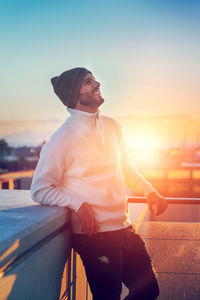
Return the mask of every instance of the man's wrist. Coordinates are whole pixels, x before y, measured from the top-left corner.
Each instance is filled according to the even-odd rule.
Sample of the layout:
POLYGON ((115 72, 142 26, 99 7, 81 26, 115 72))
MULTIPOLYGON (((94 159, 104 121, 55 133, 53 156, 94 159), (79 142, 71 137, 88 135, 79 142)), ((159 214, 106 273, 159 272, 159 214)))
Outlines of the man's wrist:
POLYGON ((151 200, 155 198, 155 197, 159 197, 157 196, 161 197, 157 192, 153 191, 154 192, 150 192, 147 196, 147 199, 151 200))

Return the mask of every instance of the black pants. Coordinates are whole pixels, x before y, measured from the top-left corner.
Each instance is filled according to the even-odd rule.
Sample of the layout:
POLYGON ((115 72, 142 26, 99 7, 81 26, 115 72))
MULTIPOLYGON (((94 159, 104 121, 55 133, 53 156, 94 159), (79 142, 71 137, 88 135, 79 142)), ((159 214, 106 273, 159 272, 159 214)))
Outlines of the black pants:
POLYGON ((157 298, 159 294, 159 287, 151 264, 151 260, 146 250, 144 242, 138 234, 136 234, 133 228, 130 225, 128 228, 115 231, 104 232, 98 233, 90 237, 86 235, 79 234, 73 235, 72 241, 74 249, 78 252, 83 262, 90 287, 93 296, 93 300, 120 300, 120 296, 122 288, 122 282, 126 285, 129 290, 129 295, 124 299, 129 300, 153 300, 157 298))

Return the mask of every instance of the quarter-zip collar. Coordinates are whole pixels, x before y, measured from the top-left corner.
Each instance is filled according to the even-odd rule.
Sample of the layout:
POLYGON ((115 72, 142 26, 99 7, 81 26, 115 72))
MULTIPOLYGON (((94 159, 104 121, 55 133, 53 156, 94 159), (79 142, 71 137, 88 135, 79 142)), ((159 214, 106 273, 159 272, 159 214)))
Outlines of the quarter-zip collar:
POLYGON ((96 136, 97 141, 100 152, 102 153, 103 149, 103 132, 100 123, 99 114, 100 110, 94 113, 90 113, 83 111, 78 110, 70 108, 67 108, 67 110, 70 114, 71 115, 70 118, 72 122, 74 121, 77 125, 77 122, 81 122, 82 129, 84 126, 85 128, 94 130, 94 132, 96 136))
POLYGON ((67 108, 67 111, 70 113, 71 117, 84 120, 84 121, 89 120, 87 121, 92 120, 90 121, 94 120, 99 119, 99 111, 100 113, 99 109, 98 111, 94 113, 90 113, 83 111, 75 109, 69 108, 67 108))

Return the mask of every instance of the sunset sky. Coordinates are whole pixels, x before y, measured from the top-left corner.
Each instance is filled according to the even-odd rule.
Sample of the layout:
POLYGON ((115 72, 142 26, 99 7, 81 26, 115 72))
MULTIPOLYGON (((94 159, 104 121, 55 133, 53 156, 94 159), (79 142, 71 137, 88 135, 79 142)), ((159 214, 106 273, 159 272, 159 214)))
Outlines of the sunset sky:
POLYGON ((63 105, 53 92, 50 82, 50 78, 59 74, 68 69, 79 66, 84 66, 91 70, 100 83, 105 102, 101 108, 102 113, 115 117, 131 116, 177 115, 199 114, 200 108, 200 1, 186 1, 127 0, 121 1, 114 0, 108 1, 53 1, 49 0, 21 1, 8 0, 0 3, 0 23, 1 45, 0 49, 1 81, 0 98, 1 102, 0 117, 0 135, 30 130, 37 132, 44 129, 41 124, 45 122, 49 124, 49 130, 64 120, 67 114, 63 105))

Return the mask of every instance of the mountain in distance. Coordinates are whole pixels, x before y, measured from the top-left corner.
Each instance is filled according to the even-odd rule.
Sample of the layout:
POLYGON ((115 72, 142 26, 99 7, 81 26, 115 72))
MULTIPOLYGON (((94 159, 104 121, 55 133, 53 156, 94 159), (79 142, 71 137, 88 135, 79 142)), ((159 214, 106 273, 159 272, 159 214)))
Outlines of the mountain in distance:
POLYGON ((25 146, 37 146, 41 144, 42 144, 43 141, 47 141, 51 135, 52 133, 48 131, 49 132, 35 132, 31 130, 25 130, 23 131, 17 132, 12 134, 0 136, 0 139, 4 139, 8 144, 14 146, 14 147, 25 146))

